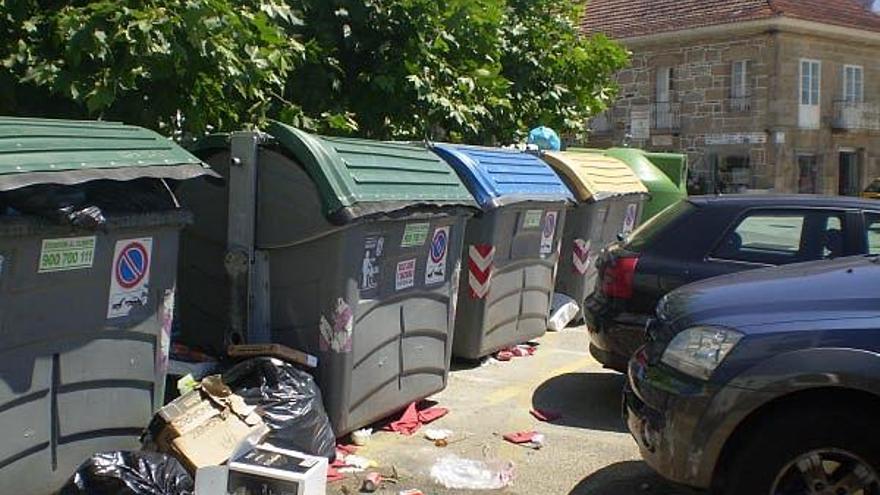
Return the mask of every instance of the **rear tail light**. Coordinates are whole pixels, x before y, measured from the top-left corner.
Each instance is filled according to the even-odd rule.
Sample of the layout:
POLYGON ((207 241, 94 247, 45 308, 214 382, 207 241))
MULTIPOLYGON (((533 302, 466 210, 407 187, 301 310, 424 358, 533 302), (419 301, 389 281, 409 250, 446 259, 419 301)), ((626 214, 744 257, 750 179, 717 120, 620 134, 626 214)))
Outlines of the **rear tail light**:
POLYGON ((613 260, 605 267, 602 279, 602 290, 607 297, 622 299, 630 299, 633 294, 633 282, 638 260, 638 257, 622 257, 613 260))

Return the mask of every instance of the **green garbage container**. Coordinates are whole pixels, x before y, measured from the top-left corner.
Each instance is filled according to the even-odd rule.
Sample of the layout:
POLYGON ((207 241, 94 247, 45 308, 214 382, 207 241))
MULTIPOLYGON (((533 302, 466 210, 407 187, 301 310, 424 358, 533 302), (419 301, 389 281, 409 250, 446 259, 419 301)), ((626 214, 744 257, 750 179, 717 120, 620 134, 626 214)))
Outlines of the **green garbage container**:
POLYGON ((641 222, 648 220, 667 207, 687 197, 687 158, 684 154, 666 153, 654 153, 632 148, 612 148, 604 151, 607 155, 618 159, 629 165, 647 188, 650 196, 645 204, 641 222))
POLYGON ((202 163, 167 139, 144 129, 115 123, 12 118, 0 117, 0 433, 0 494, 38 494, 56 492, 84 460, 99 451, 139 448, 138 438, 162 400, 174 298, 179 230, 192 219, 179 208, 162 179, 188 179, 209 173, 202 163), (77 211, 90 211, 93 215, 77 219, 77 211))
MULTIPOLYGON (((616 240, 618 235, 627 234, 637 227, 642 214, 643 204, 647 197, 647 189, 631 169, 622 161, 598 151, 568 151, 564 152, 545 152, 541 156, 563 179, 575 195, 578 202, 568 210, 562 242, 561 255, 555 290, 572 298, 582 307, 585 300, 594 290, 598 274, 595 263, 599 253, 606 245, 616 240)), ((582 310, 577 317, 583 318, 582 310)))
POLYGON ((222 354, 227 344, 245 341, 254 343, 275 342, 318 356, 316 375, 335 434, 341 435, 382 418, 446 387, 450 359, 455 299, 466 218, 473 213, 476 204, 453 170, 422 146, 355 139, 319 137, 276 122, 263 133, 241 133, 203 143, 197 153, 226 178, 223 183, 204 181, 184 185, 179 191, 182 202, 197 215, 182 244, 180 283, 181 342, 222 354))

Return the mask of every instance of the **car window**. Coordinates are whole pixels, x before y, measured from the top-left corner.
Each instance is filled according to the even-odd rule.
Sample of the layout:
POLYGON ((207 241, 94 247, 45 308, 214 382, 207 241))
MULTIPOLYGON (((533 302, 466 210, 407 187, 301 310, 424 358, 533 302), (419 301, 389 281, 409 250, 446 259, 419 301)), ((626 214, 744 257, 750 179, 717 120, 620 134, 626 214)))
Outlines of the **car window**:
POLYGON ((876 213, 870 213, 866 212, 865 215, 866 237, 866 243, 868 251, 868 254, 880 254, 880 214, 876 213))
POLYGON ((628 236, 626 244, 627 248, 638 252, 645 245, 651 241, 657 234, 661 232, 678 219, 688 214, 697 207, 685 199, 671 205, 641 225, 628 236))
POLYGON ((870 183, 864 191, 870 193, 880 193, 880 179, 875 179, 870 183))
POLYGON ((843 213, 839 212, 818 210, 814 211, 764 211, 749 212, 731 231, 730 229, 714 251, 712 256, 719 259, 775 265, 843 256, 846 252, 843 213))

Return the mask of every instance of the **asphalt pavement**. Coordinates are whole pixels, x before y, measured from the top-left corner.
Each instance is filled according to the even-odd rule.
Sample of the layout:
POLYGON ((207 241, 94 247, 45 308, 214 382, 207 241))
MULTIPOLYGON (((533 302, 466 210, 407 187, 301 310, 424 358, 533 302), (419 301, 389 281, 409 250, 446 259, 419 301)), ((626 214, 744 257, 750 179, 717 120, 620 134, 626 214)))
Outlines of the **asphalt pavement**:
MULTIPOLYGON (((429 400, 451 412, 428 427, 453 431, 446 447, 437 447, 420 432, 410 437, 388 432, 375 433, 367 446, 360 449, 358 454, 378 462, 376 470, 386 476, 397 472, 399 483, 386 485, 377 493, 394 494, 406 489, 418 489, 427 494, 453 494, 474 492, 447 489, 431 480, 430 470, 437 460, 449 454, 471 459, 513 462, 516 477, 512 485, 494 493, 559 495, 698 495, 702 493, 671 485, 655 474, 641 461, 636 444, 627 431, 620 415, 620 394, 624 381, 624 376, 604 369, 587 353, 588 334, 584 326, 546 335, 536 341, 539 345, 535 355, 504 362, 478 364, 454 362, 449 387, 429 400), (535 429, 546 436, 544 448, 535 450, 511 444, 501 439, 504 433, 535 429), (534 407, 562 413, 562 418, 551 423, 539 422, 528 413, 534 407)), ((350 474, 345 481, 330 484, 328 493, 358 493, 363 474, 350 474)))

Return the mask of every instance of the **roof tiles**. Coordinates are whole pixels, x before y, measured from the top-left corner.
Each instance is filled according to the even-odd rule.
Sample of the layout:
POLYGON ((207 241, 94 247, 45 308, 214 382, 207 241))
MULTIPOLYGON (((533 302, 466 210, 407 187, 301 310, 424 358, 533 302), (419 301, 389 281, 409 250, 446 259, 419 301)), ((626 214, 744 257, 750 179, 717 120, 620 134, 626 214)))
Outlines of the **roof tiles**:
POLYGON ((681 31, 703 27, 779 17, 785 17, 847 27, 880 32, 880 15, 868 12, 855 0, 588 0, 586 11, 581 23, 582 31, 587 34, 603 33, 613 38, 627 38, 668 32, 681 31))

